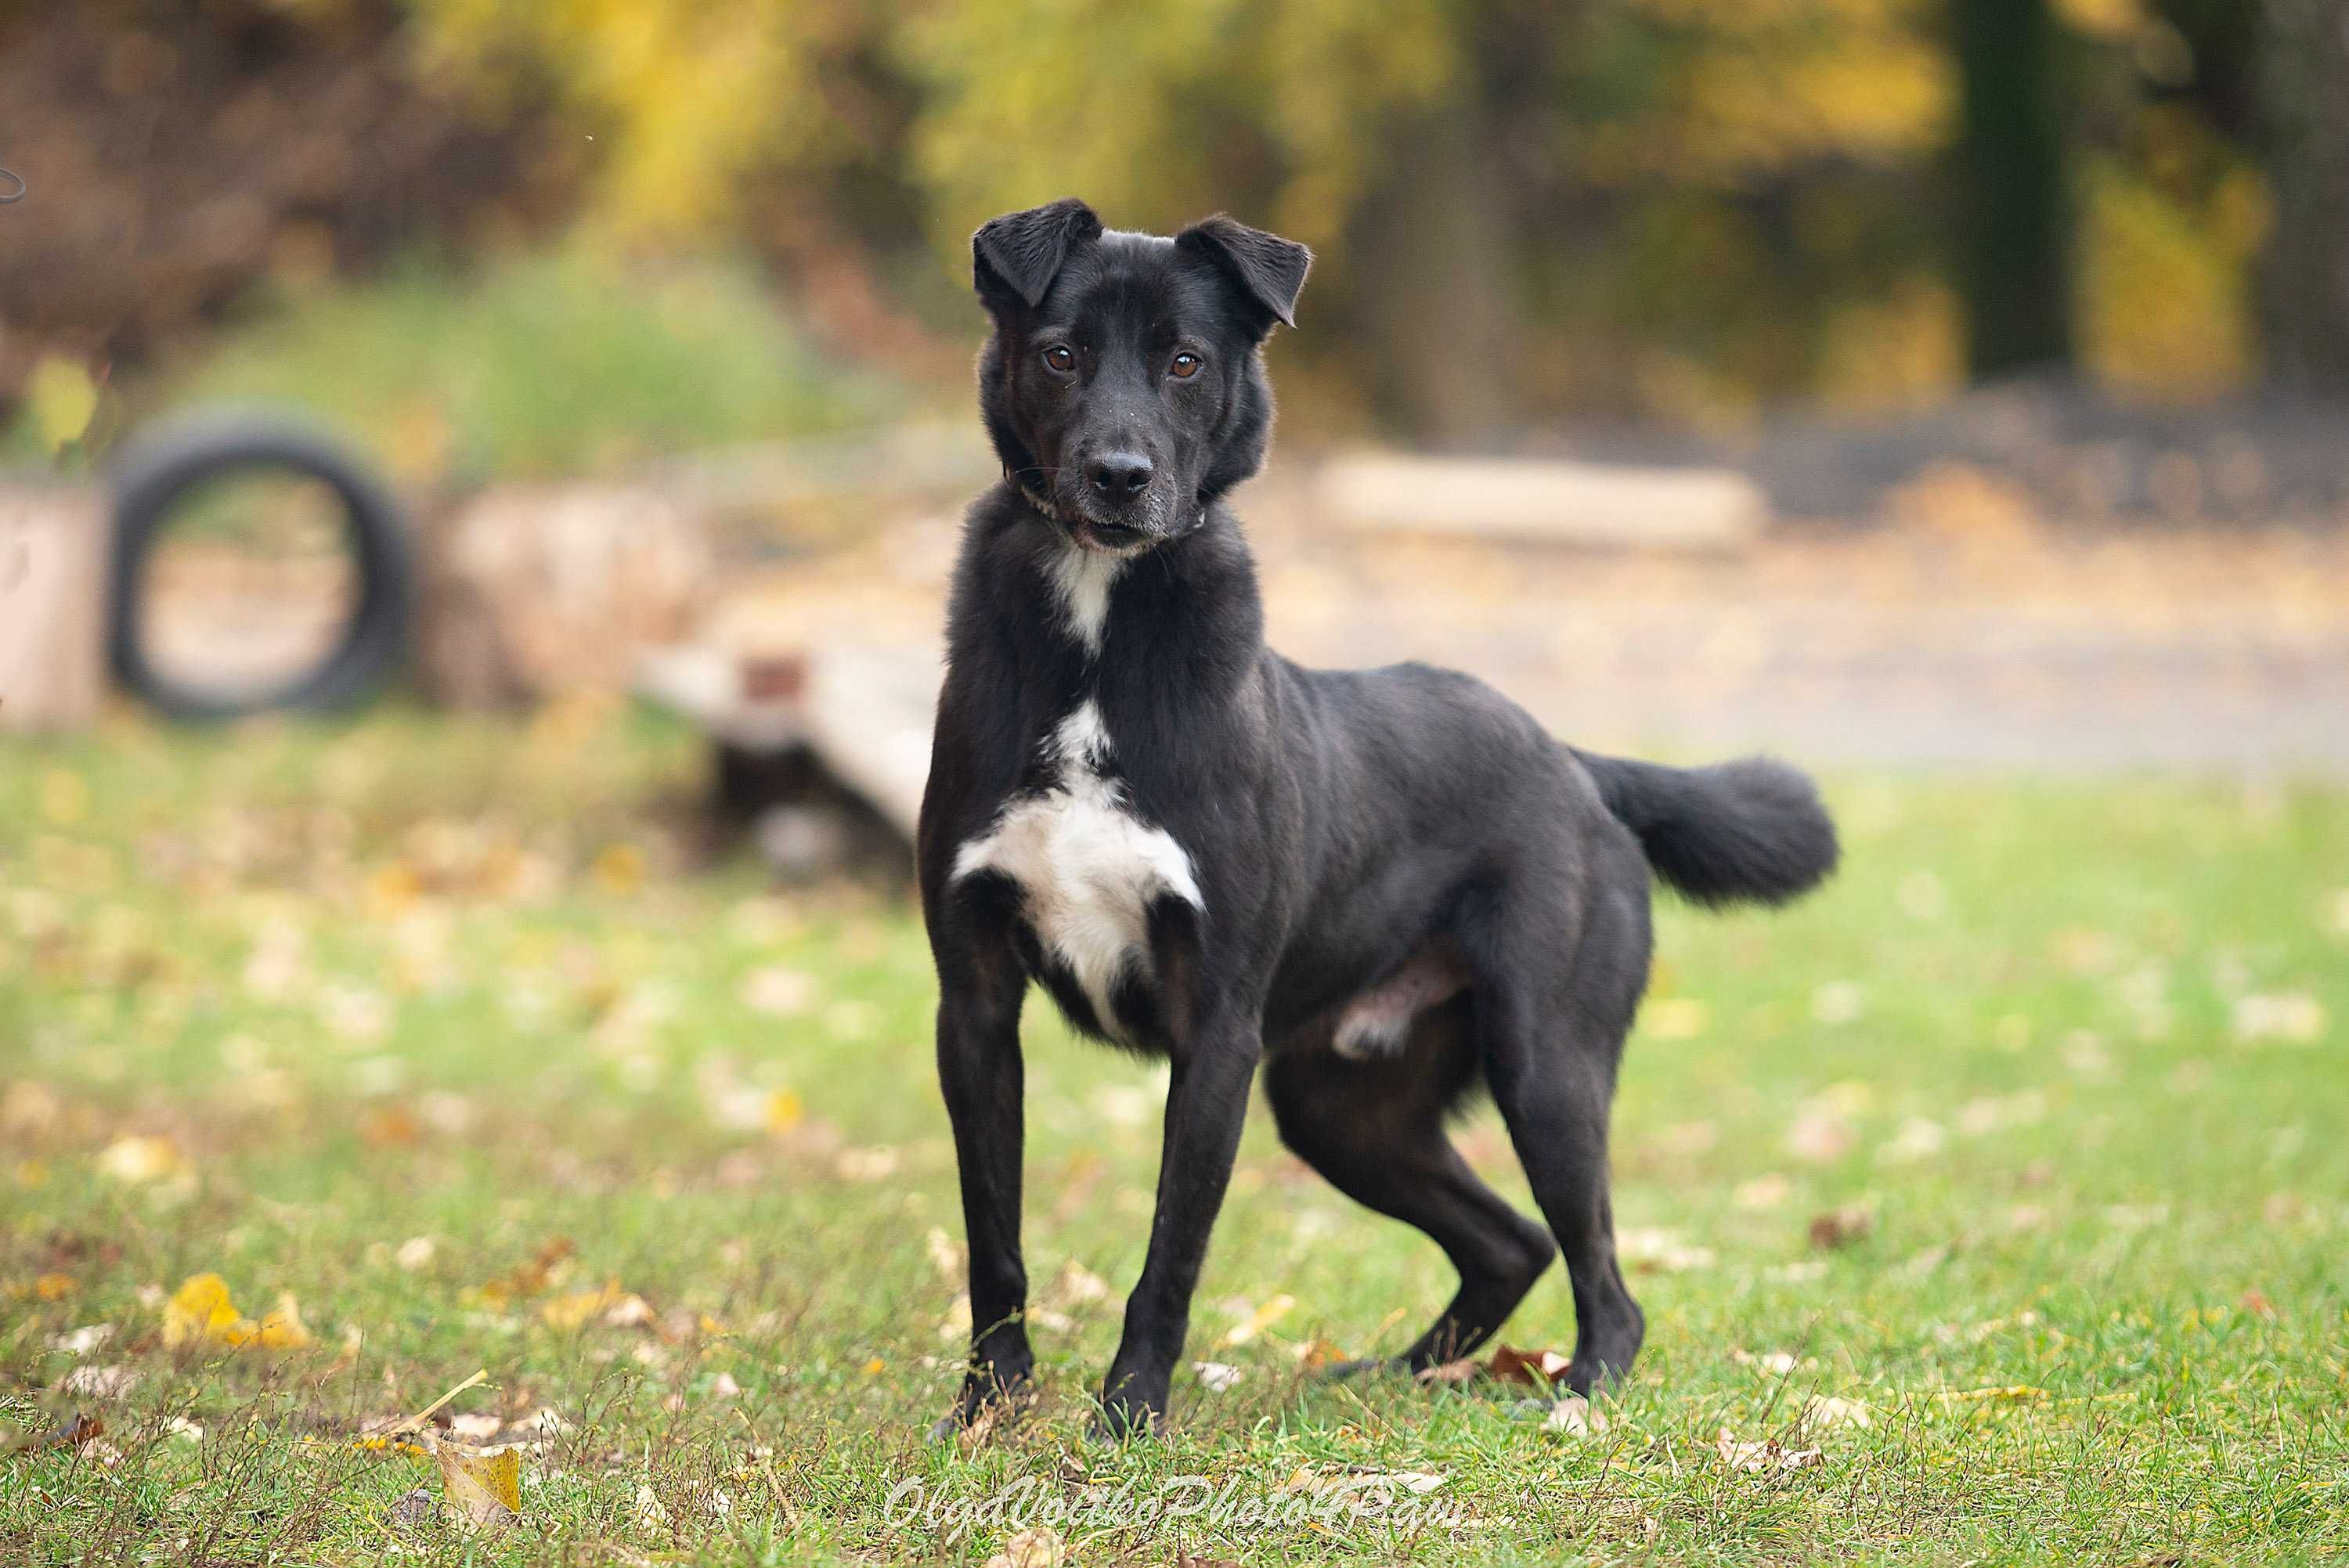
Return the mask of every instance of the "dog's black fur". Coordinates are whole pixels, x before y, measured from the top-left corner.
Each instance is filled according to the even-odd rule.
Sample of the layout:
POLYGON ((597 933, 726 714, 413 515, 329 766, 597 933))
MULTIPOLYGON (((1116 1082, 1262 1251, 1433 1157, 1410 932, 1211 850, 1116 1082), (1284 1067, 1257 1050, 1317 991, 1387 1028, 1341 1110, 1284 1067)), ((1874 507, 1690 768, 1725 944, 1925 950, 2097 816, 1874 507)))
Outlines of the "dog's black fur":
POLYGON ((1470 677, 1414 664, 1362 673, 1304 670, 1267 649, 1251 554, 1222 496, 1262 462, 1273 412, 1259 346, 1292 312, 1310 259, 1303 247, 1217 217, 1170 239, 1106 231, 1083 203, 1067 201, 993 220, 974 237, 974 281, 996 326, 979 365, 981 408, 1007 474, 970 511, 950 603, 949 657, 919 836, 919 880, 942 992, 936 1043, 962 1176, 975 1337, 955 1421, 1024 1387, 1031 1373, 1020 1241, 1023 992, 1040 981, 1079 1030, 1171 1061, 1161 1173, 1147 1255, 1102 1394, 1104 1429, 1118 1434, 1160 1417, 1259 1060, 1283 1140, 1349 1196, 1428 1233, 1460 1273, 1455 1298, 1399 1359, 1417 1370, 1485 1341, 1562 1250, 1578 1319, 1570 1384, 1579 1391, 1630 1367, 1644 1326, 1614 1258, 1606 1140, 1617 1062, 1650 970, 1650 871, 1697 901, 1782 903, 1816 885, 1837 861, 1834 829, 1804 776, 1761 758, 1688 770, 1591 756, 1557 743, 1511 701, 1470 677), (1525 1219, 1482 1183, 1444 1137, 1444 1117, 1481 1084, 1497 1103, 1547 1225, 1525 1219), (1131 867, 1143 934, 1107 984, 1085 985, 1080 957, 1104 926, 1069 915, 1131 867), (1058 860, 1003 849, 1020 808, 1037 809, 1058 860), (1118 814, 1074 818, 1085 799, 1118 814), (1102 592, 1083 614, 1085 573, 1102 592))

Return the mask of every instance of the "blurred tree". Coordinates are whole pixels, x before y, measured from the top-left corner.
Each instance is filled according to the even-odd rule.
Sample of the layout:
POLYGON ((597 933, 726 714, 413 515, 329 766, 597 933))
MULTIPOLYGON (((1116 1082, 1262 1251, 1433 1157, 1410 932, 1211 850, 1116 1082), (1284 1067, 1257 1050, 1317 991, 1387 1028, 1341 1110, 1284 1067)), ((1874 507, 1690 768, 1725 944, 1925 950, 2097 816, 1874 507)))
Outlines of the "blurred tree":
POLYGON ((2264 148, 2276 197, 2276 231, 2266 260, 2264 300, 2269 350, 2273 366, 2288 377, 2349 390, 2349 7, 2340 0, 2264 0, 2258 73, 2264 148))
POLYGON ((2057 59, 2062 36, 2049 0, 1954 0, 1955 47, 1962 88, 1957 162, 1960 170, 1961 273, 1967 306, 1970 366, 1977 376, 1987 377, 2067 362, 2072 349, 2069 194, 2057 59))
POLYGON ((1566 410, 1737 426, 1785 399, 1880 410, 1925 403, 1976 375, 2075 361, 2105 386, 2169 397, 2231 389, 2260 366, 2253 259, 2264 253, 2264 333, 2272 360, 2297 374, 2349 382, 2349 53, 2340 0, 1208 0, 1150 7, 1127 0, 0 0, 0 66, 13 168, 93 192, 0 255, 0 284, 38 270, 45 285, 0 294, 0 402, 39 350, 88 360, 213 315, 260 280, 367 265, 422 235, 495 250, 579 221, 597 246, 672 250, 749 242, 783 272, 823 341, 924 377, 964 354, 976 319, 960 290, 968 232, 990 213, 1077 191, 1115 222, 1164 229, 1221 207, 1301 238, 1320 251, 1306 332, 1278 349, 1326 418, 1374 418, 1416 438, 1483 445, 1566 410), (145 233, 136 276, 120 263, 121 235, 145 233), (106 324, 136 308, 137 334, 106 324))
POLYGON ((936 0, 902 31, 903 57, 926 86, 914 139, 917 175, 935 192, 940 245, 954 249, 988 212, 1079 190, 1119 221, 1163 226, 1226 205, 1323 250, 1309 308, 1340 325, 1357 382, 1394 424, 1425 438, 1480 441, 1521 420, 1529 399, 1698 415, 1812 387, 1845 305, 1915 298, 1930 237, 1915 230, 1914 171, 1947 136, 1950 77, 1931 29, 1933 0, 1226 0, 1154 8, 1029 0, 936 0))

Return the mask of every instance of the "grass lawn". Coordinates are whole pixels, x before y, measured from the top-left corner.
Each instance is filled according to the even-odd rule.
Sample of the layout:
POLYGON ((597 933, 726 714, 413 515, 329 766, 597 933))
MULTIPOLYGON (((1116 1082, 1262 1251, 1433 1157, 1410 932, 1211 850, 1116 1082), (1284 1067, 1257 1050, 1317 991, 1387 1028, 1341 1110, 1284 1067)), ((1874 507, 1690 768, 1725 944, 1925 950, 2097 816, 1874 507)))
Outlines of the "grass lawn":
MULTIPOLYGON (((349 727, 266 726, 186 735, 125 719, 70 744, 0 743, 0 1414, 23 1449, 0 1459, 0 1562, 988 1561, 1027 1508, 1078 1563, 1290 1562, 2341 1560, 2349 1540, 2349 793, 2178 781, 1833 779, 1848 868, 1823 896, 1781 917, 1663 914, 1656 988, 1628 1059, 1616 1125, 1617 1213, 1651 1335, 1633 1379, 1575 1429, 1526 1386, 1311 1382, 1317 1358, 1402 1346, 1450 1294, 1449 1269, 1417 1234, 1354 1209, 1287 1157, 1257 1115, 1206 1270, 1169 1439, 1096 1450, 1081 1431, 1146 1235, 1162 1080, 1147 1066, 1082 1046, 1031 1005, 1028 1234, 1044 1397, 1031 1418, 971 1447, 922 1442, 958 1375, 959 1222, 948 1137, 928 1063, 932 978, 911 910, 849 887, 777 896, 750 864, 687 865, 675 829, 698 766, 688 736, 635 713, 570 704, 520 727, 386 711, 349 727), (469 1532, 402 1497, 442 1483, 416 1440, 368 1429, 423 1409, 479 1368, 488 1377, 442 1407, 435 1443, 521 1441, 520 1523, 469 1532), (41 1444, 78 1415, 103 1431, 41 1444)), ((1554 1271, 1503 1336, 1526 1348, 1571 1345, 1571 1302, 1554 1271)), ((1488 1111, 1460 1130, 1475 1161, 1522 1204, 1523 1185, 1488 1111)))

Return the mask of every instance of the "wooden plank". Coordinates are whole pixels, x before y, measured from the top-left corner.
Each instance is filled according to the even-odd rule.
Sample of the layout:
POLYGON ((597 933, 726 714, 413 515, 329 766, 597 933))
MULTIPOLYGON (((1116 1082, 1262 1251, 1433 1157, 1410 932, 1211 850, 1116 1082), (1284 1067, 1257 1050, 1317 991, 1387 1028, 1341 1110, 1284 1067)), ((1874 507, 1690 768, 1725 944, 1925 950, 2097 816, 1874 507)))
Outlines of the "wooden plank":
POLYGON ((936 650, 834 647, 812 656, 806 713, 809 741, 834 775, 871 802, 912 842, 927 778, 936 703, 944 674, 936 650))
POLYGON ((634 690, 693 721, 721 746, 750 753, 771 753, 802 744, 811 747, 832 777, 870 804, 911 842, 927 776, 936 702, 942 681, 941 656, 935 647, 889 648, 837 645, 792 653, 741 654, 709 645, 683 645, 649 651, 639 659, 634 690))
POLYGON ((105 608, 109 533, 103 494, 95 488, 0 484, 0 730, 47 730, 81 727, 96 717, 105 683, 105 608))
POLYGON ((1743 474, 1718 469, 1650 469, 1560 460, 1433 457, 1375 451, 1334 458, 1320 468, 1316 498, 1335 518, 1354 528, 1572 544, 1686 549, 1733 549, 1754 542, 1769 521, 1769 505, 1761 489, 1743 474))

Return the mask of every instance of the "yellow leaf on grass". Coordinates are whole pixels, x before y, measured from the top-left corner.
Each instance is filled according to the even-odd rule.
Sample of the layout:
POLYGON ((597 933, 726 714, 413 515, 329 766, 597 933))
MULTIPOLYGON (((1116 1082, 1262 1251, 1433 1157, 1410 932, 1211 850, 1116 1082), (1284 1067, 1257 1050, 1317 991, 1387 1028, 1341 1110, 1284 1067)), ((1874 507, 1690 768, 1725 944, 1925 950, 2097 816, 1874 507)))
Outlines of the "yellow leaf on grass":
POLYGON ((621 842, 608 845, 595 856, 591 867, 591 874, 599 887, 607 893, 621 897, 633 892, 644 884, 647 869, 646 853, 635 844, 621 842))
POLYGON ((159 1136, 126 1135, 108 1146, 96 1159, 98 1172, 115 1180, 135 1184, 152 1181, 179 1174, 186 1169, 186 1162, 172 1140, 159 1136))
POLYGON ((290 1293, 280 1293, 276 1308, 264 1315, 250 1336, 252 1341, 268 1348, 297 1348, 311 1344, 313 1336, 302 1319, 296 1301, 290 1293))
POLYGON ((242 1330, 252 1327, 235 1310, 226 1282, 216 1273, 204 1273, 188 1277, 165 1305, 162 1335, 166 1346, 178 1347, 204 1343, 243 1344, 242 1330))
POLYGON ((623 1295, 616 1281, 608 1281, 599 1289, 565 1294, 546 1302, 541 1307, 541 1315, 547 1324, 561 1332, 575 1332, 619 1303, 623 1295))
POLYGON ((475 1451, 447 1441, 429 1441, 442 1480, 444 1516, 467 1528, 512 1524, 519 1518, 520 1452, 514 1447, 475 1451))
POLYGON ((1233 1346, 1245 1344, 1293 1310, 1297 1305, 1294 1297, 1284 1293, 1276 1295, 1250 1312, 1224 1336, 1223 1344, 1233 1346))
POLYGON ((272 1349, 296 1348, 312 1344, 312 1336, 301 1318, 297 1303, 290 1294, 281 1294, 277 1306, 257 1323, 239 1314, 224 1279, 213 1272, 190 1276, 165 1304, 162 1334, 164 1344, 174 1348, 204 1344, 235 1346, 254 1344, 272 1349))

